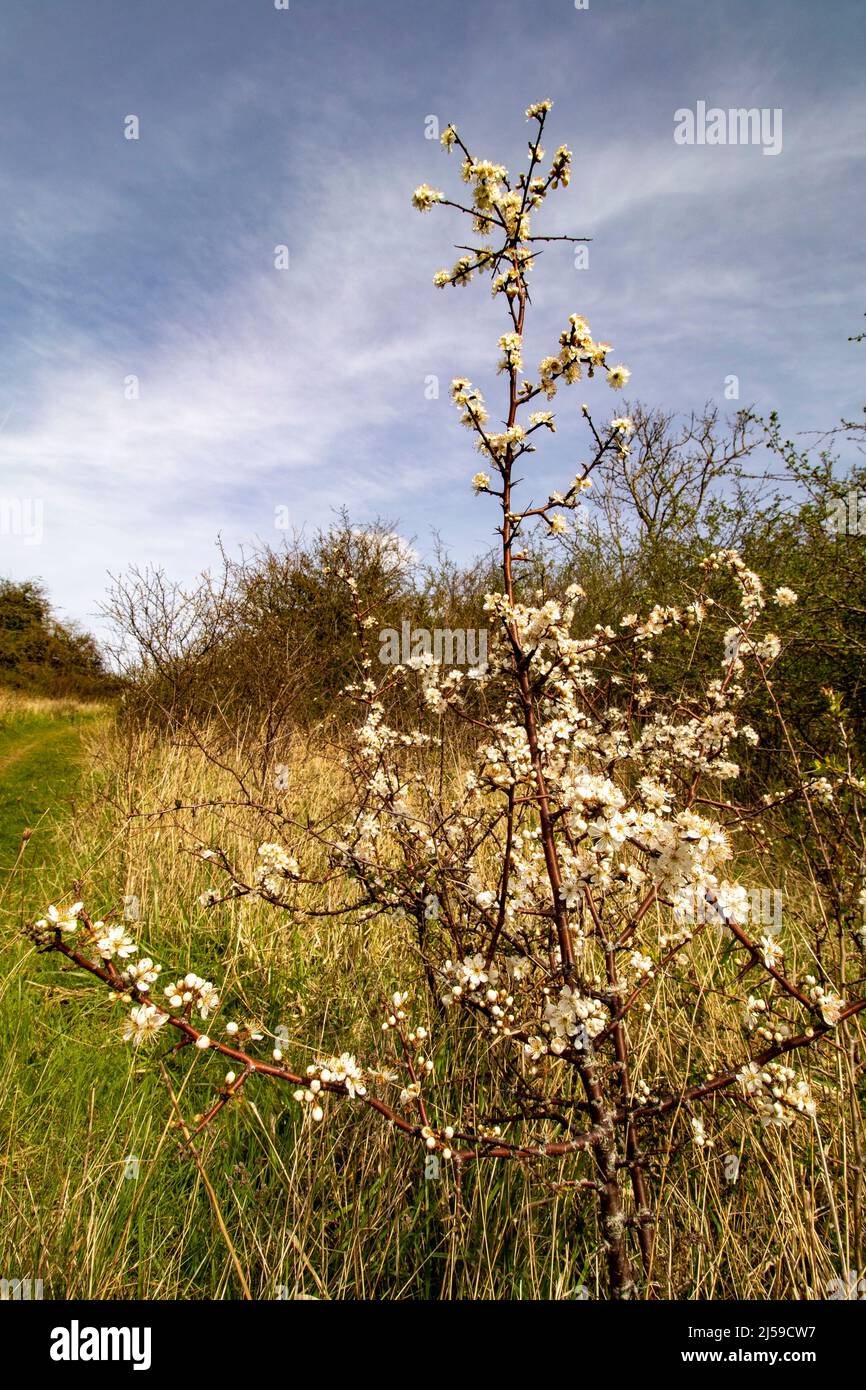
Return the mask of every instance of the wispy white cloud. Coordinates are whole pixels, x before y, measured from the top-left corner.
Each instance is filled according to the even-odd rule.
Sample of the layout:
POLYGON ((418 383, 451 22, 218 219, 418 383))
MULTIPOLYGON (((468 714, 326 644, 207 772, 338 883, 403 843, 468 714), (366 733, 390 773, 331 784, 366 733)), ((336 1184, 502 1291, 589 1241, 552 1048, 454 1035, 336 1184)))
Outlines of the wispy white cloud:
POLYGON ((4 537, 4 562, 19 571, 37 568, 73 612, 91 608, 107 570, 154 558, 184 574, 208 561, 218 531, 234 541, 256 533, 274 538, 274 508, 286 504, 296 524, 326 522, 331 510, 347 500, 357 513, 392 510, 430 479, 415 468, 416 436, 407 405, 423 400, 423 379, 452 346, 446 322, 424 316, 420 299, 433 298, 428 276, 421 279, 407 242, 409 177, 390 171, 391 188, 360 204, 361 184, 371 176, 345 161, 316 190, 317 211, 293 206, 271 224, 304 228, 290 237, 290 270, 273 269, 273 239, 247 248, 246 262, 256 267, 231 283, 215 285, 205 302, 180 293, 172 317, 137 347, 128 331, 114 352, 103 334, 64 326, 63 352, 56 353, 56 326, 27 344, 31 369, 0 438, 0 466, 9 494, 43 499, 46 537, 40 550, 4 537))
MULTIPOLYGON (((4 380, 0 393, 0 494, 43 499, 46 538, 39 548, 5 535, 0 570, 44 576, 61 605, 81 617, 94 612, 108 571, 151 560, 185 576, 211 561, 218 532, 230 546, 257 535, 274 540, 274 508, 286 505, 295 524, 316 526, 345 501, 357 518, 383 513, 422 537, 433 522, 464 548, 483 539, 484 503, 447 509, 448 484, 467 481, 475 464, 446 399, 449 378, 466 371, 487 387, 499 318, 483 287, 437 295, 429 281, 463 231, 436 213, 420 219, 408 205, 415 183, 457 181, 458 167, 421 136, 425 112, 463 119, 482 153, 498 128, 513 152, 525 138, 512 94, 475 82, 478 56, 490 57, 487 27, 470 25, 447 62, 401 30, 401 54, 413 53, 418 69, 396 71, 392 96, 380 95, 380 79, 394 61, 374 29, 315 33, 308 13, 298 38, 335 65, 329 76, 298 67, 290 90, 263 59, 236 66, 203 103, 177 93, 170 111, 151 109, 142 148, 130 151, 102 136, 104 163, 18 167, 0 176, 0 197, 8 207, 6 266, 18 327, 0 353, 4 380), (289 244, 291 270, 271 266, 276 242, 289 244), (424 379, 440 376, 440 400, 425 400, 424 379), (140 399, 124 397, 129 375, 140 381, 140 399)), ((818 423, 827 424, 852 398, 855 364, 840 327, 852 278, 851 230, 864 103, 853 87, 803 94, 791 105, 774 95, 796 89, 789 62, 744 57, 734 75, 709 45, 691 45, 692 68, 644 70, 639 39, 612 14, 542 20, 512 45, 525 64, 526 99, 555 96, 552 136, 575 147, 575 180, 567 195, 550 203, 551 228, 593 235, 588 273, 574 270, 566 248, 551 248, 540 261, 529 360, 549 350, 567 314, 579 308, 632 366, 637 394, 676 405, 700 406, 732 370, 742 375, 744 397, 773 405, 806 402, 810 363, 800 344, 803 323, 819 338, 827 367, 807 399, 818 423), (756 149, 684 149, 673 144, 673 111, 696 98, 784 106, 784 154, 769 160, 756 149)), ((537 478, 575 450, 563 430, 537 478)), ((91 126, 100 100, 84 92, 91 126)), ((395 7, 383 0, 371 21, 395 7)))

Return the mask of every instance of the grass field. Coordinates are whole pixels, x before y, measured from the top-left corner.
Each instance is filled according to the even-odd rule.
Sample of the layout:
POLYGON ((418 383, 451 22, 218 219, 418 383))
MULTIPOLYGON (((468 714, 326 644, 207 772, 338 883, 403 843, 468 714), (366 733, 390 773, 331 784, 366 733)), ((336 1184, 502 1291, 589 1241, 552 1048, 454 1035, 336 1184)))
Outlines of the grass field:
POLYGON ((7 698, 0 698, 0 865, 7 894, 44 878, 56 856, 56 834, 60 823, 66 819, 80 784, 84 735, 104 716, 104 710, 68 702, 7 698), (32 832, 25 851, 21 851, 22 833, 32 832), (21 853, 20 871, 11 872, 21 853))
MULTIPOLYGON (((141 946, 172 974, 192 968, 218 983, 229 1017, 255 1019, 270 1036, 282 1023, 294 1058, 345 1047, 375 1056, 382 997, 413 974, 398 925, 384 916, 362 927, 352 919, 309 917, 325 890, 305 888, 285 914, 245 899, 206 912, 197 900, 214 878, 194 850, 217 839, 240 862, 248 861, 265 832, 254 811, 163 810, 236 793, 229 774, 204 764, 197 750, 119 736, 105 710, 22 707, 4 711, 0 745, 4 768, 0 1041, 5 1061, 1 1083, 0 1267, 4 1278, 42 1278, 46 1298, 550 1298, 597 1297, 604 1288, 594 1208, 572 1182, 585 1171, 572 1161, 539 1177, 518 1165, 479 1165, 467 1172, 459 1205, 451 1181, 426 1180, 423 1155, 351 1105, 331 1105, 325 1124, 313 1126, 283 1088, 252 1084, 189 1151, 176 1122, 206 1107, 223 1074, 218 1057, 125 1048, 100 986, 35 954, 18 929, 81 879, 87 899, 100 913, 132 894, 142 903, 141 946), (22 828, 34 832, 19 857, 22 828)), ((655 1277, 661 1297, 696 1299, 824 1298, 828 1282, 863 1262, 862 1129, 851 1059, 860 1034, 856 1022, 812 1061, 812 1083, 821 1096, 821 1123, 780 1137, 721 1104, 714 1118, 715 1148, 688 1145, 687 1116, 654 1158, 653 1180, 661 1194, 655 1277), (739 1180, 725 1181, 721 1159, 730 1152, 741 1160, 739 1180)), ((653 1067, 698 1073, 720 1044, 715 988, 707 988, 686 1013, 660 989, 653 1067)), ((301 746, 291 756, 290 796, 313 812, 334 790, 333 768, 301 746)), ((484 1078, 483 1055, 441 1049, 437 1078, 447 1095, 453 1074, 476 1066, 478 1107, 497 1104, 484 1078)), ((727 968, 710 942, 700 977, 718 985, 727 968)))
MULTIPOLYGON (((119 1031, 104 1026, 104 1003, 87 981, 65 978, 21 943, 17 928, 50 900, 68 898, 70 882, 79 878, 116 901, 118 874, 148 907, 147 937, 184 968, 193 962, 220 979, 248 933, 248 986, 263 991, 279 1018, 296 1016, 308 952, 300 950, 285 974, 261 963, 269 948, 288 967, 286 945, 273 942, 273 924, 226 915, 216 936, 202 942, 202 914, 189 912, 193 886, 179 836, 159 831, 118 835, 116 798, 124 795, 123 773, 104 774, 105 712, 7 702, 2 733, 8 778, 4 777, 3 951, 0 1044, 9 1064, 0 1087, 0 1123, 3 1135, 0 1225, 3 1278, 41 1278, 46 1298, 375 1296, 384 1278, 389 1291, 436 1296, 441 1280, 442 1215, 435 1184, 416 1184, 381 1132, 355 1152, 353 1117, 340 1114, 328 1137, 304 1131, 298 1108, 261 1093, 203 1143, 201 1168, 179 1141, 172 1096, 188 1111, 196 1095, 208 1096, 208 1085, 186 1059, 163 1069, 119 1046, 119 1031), (429 1249, 408 1259, 401 1235, 409 1228, 429 1249), (374 1234, 375 1249, 359 1260, 358 1222, 374 1234), (21 831, 34 829, 21 853, 21 831)), ((153 802, 175 787, 189 789, 189 769, 170 757, 155 768, 136 763, 136 788, 153 802)))

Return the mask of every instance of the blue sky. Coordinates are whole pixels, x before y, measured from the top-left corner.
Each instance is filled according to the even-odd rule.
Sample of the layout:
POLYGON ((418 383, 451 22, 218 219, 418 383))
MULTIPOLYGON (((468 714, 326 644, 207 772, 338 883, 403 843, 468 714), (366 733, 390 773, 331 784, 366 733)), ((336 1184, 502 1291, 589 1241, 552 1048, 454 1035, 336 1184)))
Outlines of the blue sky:
MULTIPOLYGON (((358 522, 387 516, 424 551, 434 526, 459 557, 488 544, 492 504, 472 497, 469 480, 479 464, 446 396, 454 374, 489 384, 501 311, 482 284, 440 293, 430 280, 468 230, 443 209, 421 218, 409 205, 416 184, 458 189, 458 164, 424 136, 427 116, 455 122, 477 154, 519 167, 525 148, 524 106, 545 96, 554 99, 546 145, 574 150, 573 184, 548 202, 547 229, 592 237, 587 269, 577 270, 568 246, 553 247, 539 260, 527 362, 552 351, 567 314, 580 311, 633 372, 629 396, 687 412, 722 396, 727 375, 740 378, 740 403, 779 409, 788 433, 824 428, 862 410, 864 351, 846 340, 861 329, 866 300, 861 249, 864 220, 864 10, 860 0, 735 0, 720 6, 685 0, 594 0, 581 12, 569 1, 292 0, 286 12, 267 0, 76 0, 4 0, 0 39, 0 499, 37 499, 43 506, 43 536, 0 534, 0 574, 45 579, 60 610, 93 625, 108 572, 153 562, 182 579, 213 562, 218 533, 231 549, 257 538, 279 543, 274 509, 286 506, 294 526, 313 530, 345 502, 358 522), (783 150, 774 158, 755 146, 677 146, 673 113, 696 104, 782 109, 783 150), (274 269, 274 246, 289 246, 290 269, 274 269), (440 377, 441 399, 425 399, 425 378, 440 377), (124 139, 126 116, 139 117, 140 139, 124 139), (125 398, 129 376, 139 380, 139 399, 125 398)), ((584 398, 603 416, 618 401, 599 381, 563 394, 554 451, 535 457, 539 488, 570 480, 583 443, 576 416, 584 398)))

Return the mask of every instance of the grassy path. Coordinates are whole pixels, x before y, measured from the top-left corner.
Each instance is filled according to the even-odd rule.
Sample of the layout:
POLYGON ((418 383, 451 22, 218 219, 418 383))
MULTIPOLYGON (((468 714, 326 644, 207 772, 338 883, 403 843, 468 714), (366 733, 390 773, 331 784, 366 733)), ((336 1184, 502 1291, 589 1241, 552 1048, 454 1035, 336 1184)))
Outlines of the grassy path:
POLYGON ((67 813, 80 775, 83 737, 102 713, 27 713, 23 711, 20 717, 7 718, 0 726, 0 892, 6 886, 9 874, 18 860, 23 831, 28 828, 32 833, 17 872, 28 879, 44 873, 52 864, 56 851, 56 828, 67 813))
MULTIPOLYGON (((27 707, 0 694, 0 1056, 0 1276, 43 1281, 45 1298, 242 1296, 248 1271, 257 1270, 256 1294, 270 1298, 281 1281, 285 1241, 299 1243, 293 1228, 278 1236, 278 1253, 264 1261, 242 1242, 262 1196, 245 1167, 262 1171, 261 1142, 274 1149, 268 1097, 259 1097, 253 1141, 244 1126, 227 1125, 208 1161, 207 1181, 179 1144, 159 1059, 139 1057, 120 1043, 119 1015, 107 1011, 105 995, 80 976, 41 959, 19 929, 52 902, 67 902, 77 873, 86 879, 102 845, 97 831, 82 852, 80 816, 92 831, 93 793, 98 774, 85 754, 90 732, 110 716, 106 708, 27 707), (226 1222, 237 1228, 238 1255, 227 1236, 226 1222), (23 830, 32 832, 21 851, 23 830)), ((212 1093, 212 1078, 188 1083, 189 1059, 173 1063, 172 1082, 188 1111, 212 1093)), ((284 1186, 291 1172, 281 1157, 274 1210, 277 1232, 287 1220, 284 1186)), ((319 1287, 309 1259, 304 1255, 303 1286, 319 1287)), ((105 900, 91 880, 97 902, 105 900)))
MULTIPOLYGON (((69 1063, 74 1024, 64 1000, 67 981, 44 978, 32 948, 21 936, 20 927, 54 899, 61 902, 68 894, 75 871, 68 840, 69 822, 84 791, 84 748, 87 735, 106 717, 106 707, 21 697, 0 692, 0 1050, 6 1062, 0 1081, 0 1273, 5 1277, 43 1279, 46 1298, 61 1296, 82 1259, 79 1229, 93 1182, 88 1166, 99 1142, 94 1131, 96 1069, 83 1083, 69 1063), (68 1221, 60 1218, 68 1201, 72 1215, 68 1221), (83 1171, 79 1187, 71 1200, 72 1184, 83 1171), (23 831, 31 832, 22 850, 23 831)), ((109 1071, 105 1089, 110 1096, 125 1083, 109 1071)))

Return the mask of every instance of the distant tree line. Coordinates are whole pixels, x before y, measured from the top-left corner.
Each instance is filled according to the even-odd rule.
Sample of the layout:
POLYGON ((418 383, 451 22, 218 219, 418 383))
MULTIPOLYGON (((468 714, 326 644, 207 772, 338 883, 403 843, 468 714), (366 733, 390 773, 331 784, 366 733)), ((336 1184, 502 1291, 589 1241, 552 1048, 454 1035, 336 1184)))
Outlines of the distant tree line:
MULTIPOLYGON (((713 407, 686 421, 634 403, 629 408, 636 429, 629 458, 612 457, 594 483, 582 523, 566 537, 528 536, 515 559, 519 593, 528 601, 575 581, 587 592, 578 614, 581 633, 600 623, 616 628, 625 614, 672 602, 686 603, 702 583, 701 562, 712 549, 736 548, 772 591, 777 585, 793 588, 799 601, 777 615, 783 651, 772 672, 776 690, 817 765, 835 740, 839 707, 859 753, 866 749, 866 537, 858 526, 839 528, 840 499, 866 495, 866 469, 862 466, 863 425, 845 424, 804 448, 784 438, 774 416, 764 422, 746 410, 724 422, 713 407)), ((362 675, 358 637, 344 576, 354 577, 359 612, 371 616, 366 648, 374 663, 383 629, 480 629, 491 626, 484 595, 502 586, 493 554, 459 566, 440 549, 423 564, 386 521, 358 527, 344 513, 325 531, 275 547, 263 546, 238 560, 221 553, 221 564, 185 588, 157 570, 135 571, 116 581, 106 610, 117 635, 115 661, 130 679, 124 701, 127 715, 178 729, 204 723, 223 727, 226 743, 250 739, 268 760, 286 735, 352 714, 341 689, 362 675)), ((685 636, 672 639, 653 676, 671 691, 702 677, 685 636)), ((783 775, 784 752, 767 739, 750 756, 764 783, 783 775)), ((757 705, 751 713, 758 732, 771 726, 771 711, 757 705)), ((705 620, 718 628, 720 653, 727 618, 722 606, 705 620)))
POLYGON ((23 692, 66 698, 101 698, 117 690, 122 682, 108 671, 104 657, 95 639, 76 624, 62 623, 55 615, 44 586, 38 581, 19 582, 0 578, 0 685, 23 692))

